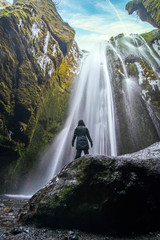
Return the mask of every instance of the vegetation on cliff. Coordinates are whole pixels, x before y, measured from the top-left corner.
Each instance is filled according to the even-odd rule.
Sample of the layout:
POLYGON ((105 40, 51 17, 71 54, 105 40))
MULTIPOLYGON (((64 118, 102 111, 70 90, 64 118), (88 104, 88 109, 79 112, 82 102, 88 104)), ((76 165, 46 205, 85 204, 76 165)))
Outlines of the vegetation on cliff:
MULTIPOLYGON (((158 29, 156 29, 150 32, 141 34, 141 35, 144 40, 148 45, 148 52, 151 56, 153 50, 153 54, 158 64, 160 54, 160 4, 159 0, 133 0, 129 2, 128 2, 126 6, 126 10, 127 10, 129 14, 131 14, 135 11, 142 21, 146 21, 151 24, 158 29)), ((159 85, 159 80, 160 82, 159 75, 160 71, 159 64, 157 65, 156 69, 154 69, 156 72, 156 77, 154 72, 153 71, 153 66, 154 62, 153 60, 153 64, 145 62, 141 59, 140 63, 142 68, 144 69, 143 74, 148 80, 143 83, 143 88, 147 93, 147 98, 150 99, 155 109, 157 115, 159 119, 160 115, 160 99, 159 94, 160 88, 158 87, 159 85)))
MULTIPOLYGON (((159 28, 150 32, 141 34, 141 36, 133 35, 132 39, 129 44, 125 45, 125 38, 123 35, 119 36, 117 41, 121 44, 120 51, 124 53, 123 57, 125 61, 125 63, 129 77, 131 78, 141 86, 137 91, 141 90, 143 99, 145 99, 148 112, 152 119, 154 123, 156 131, 160 133, 160 79, 159 75, 160 71, 159 65, 160 63, 160 2, 157 0, 132 0, 126 4, 126 9, 130 15, 135 11, 142 21, 146 21, 153 25, 154 27, 159 28), (126 48, 130 46, 130 51, 128 48, 128 52, 132 52, 127 56, 123 50, 124 46, 126 48), (131 50, 134 49, 134 52, 131 50), (139 52, 139 54, 136 53, 139 52)), ((117 69, 117 73, 119 76, 117 79, 121 77, 119 73, 123 71, 121 64, 117 69)), ((122 131, 124 131, 125 123, 121 125, 122 131)), ((157 141, 160 136, 158 133, 157 141)), ((143 122, 145 123, 146 119, 145 117, 143 122)), ((123 100, 119 97, 120 102, 123 100)), ((125 145, 129 143, 130 142, 124 143, 125 145)), ((120 80, 119 85, 121 88, 120 80)), ((114 39, 111 40, 114 41, 114 39)))
MULTIPOLYGON (((36 1, 16 0, 13 5, 0 11, 0 90, 0 145, 2 149, 10 149, 18 155, 20 154, 21 158, 6 167, 11 175, 23 162, 25 154, 29 152, 30 165, 35 159, 44 146, 57 132, 57 128, 62 125, 67 106, 70 84, 76 66, 79 53, 77 46, 73 41, 75 32, 69 25, 62 20, 51 0, 36 1), (36 154, 34 148, 39 150, 36 154), (44 122, 44 112, 46 118, 44 122), (75 53, 72 49, 76 49, 75 53)), ((2 162, 7 157, 2 155, 2 162)), ((8 150, 8 158, 12 158, 11 157, 8 150)), ((5 173, 7 182, 8 176, 5 173)), ((1 176, 2 181, 4 181, 3 176, 1 176)))
POLYGON ((155 27, 160 28, 160 4, 159 0, 133 0, 129 2, 128 2, 126 6, 126 10, 127 10, 129 14, 131 14, 135 11, 142 21, 146 21, 153 25, 155 27))
POLYGON ((160 136, 160 86, 159 67, 160 59, 159 55, 160 53, 158 49, 159 46, 157 30, 155 30, 150 33, 138 35, 139 34, 132 34, 128 36, 124 36, 124 34, 120 34, 114 38, 112 37, 110 41, 112 48, 108 48, 107 54, 108 58, 108 62, 110 66, 114 97, 115 101, 116 126, 117 134, 117 142, 119 154, 122 154, 139 150, 159 140, 160 136))

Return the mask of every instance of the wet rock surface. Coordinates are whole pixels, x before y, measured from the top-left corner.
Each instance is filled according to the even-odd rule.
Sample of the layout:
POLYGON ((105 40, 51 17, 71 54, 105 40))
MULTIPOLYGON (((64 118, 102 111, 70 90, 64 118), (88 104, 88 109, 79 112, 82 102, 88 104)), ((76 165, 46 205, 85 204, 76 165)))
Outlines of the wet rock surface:
POLYGON ((69 230, 71 229, 61 230, 59 229, 53 230, 46 228, 38 228, 29 225, 23 226, 17 222, 19 209, 29 200, 25 199, 10 198, 3 195, 0 195, 0 239, 3 240, 12 240, 16 239, 21 240, 38 240, 42 239, 51 240, 156 240, 160 240, 160 232, 149 232, 148 234, 144 235, 136 236, 134 232, 129 236, 125 237, 116 237, 104 235, 100 235, 82 232, 77 230, 69 230))
POLYGON ((112 234, 129 234, 133 232, 145 232, 159 230, 160 222, 159 216, 160 214, 160 194, 158 190, 160 187, 160 141, 147 148, 138 152, 132 154, 128 154, 117 157, 93 156, 87 155, 72 162, 62 169, 62 171, 55 177, 42 189, 33 196, 20 212, 20 221, 24 224, 34 224, 44 226, 48 226, 52 228, 71 228, 80 229, 84 231, 112 234))

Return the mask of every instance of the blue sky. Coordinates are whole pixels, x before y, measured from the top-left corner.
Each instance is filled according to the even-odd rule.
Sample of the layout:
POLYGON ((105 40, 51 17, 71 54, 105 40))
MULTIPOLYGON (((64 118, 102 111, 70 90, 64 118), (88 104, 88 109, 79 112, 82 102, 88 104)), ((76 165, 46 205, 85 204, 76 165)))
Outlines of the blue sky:
MULTIPOLYGON (((132 15, 128 15, 128 13, 125 9, 125 5, 130 0, 69 0, 60 0, 59 10, 58 10, 60 14, 64 21, 69 23, 76 31, 76 40, 80 48, 90 50, 96 42, 107 40, 112 36, 116 36, 120 33, 141 33, 150 31, 154 28, 148 23, 144 23, 137 17, 135 13, 132 15)), ((12 0, 8 0, 8 1, 12 3, 12 0)))

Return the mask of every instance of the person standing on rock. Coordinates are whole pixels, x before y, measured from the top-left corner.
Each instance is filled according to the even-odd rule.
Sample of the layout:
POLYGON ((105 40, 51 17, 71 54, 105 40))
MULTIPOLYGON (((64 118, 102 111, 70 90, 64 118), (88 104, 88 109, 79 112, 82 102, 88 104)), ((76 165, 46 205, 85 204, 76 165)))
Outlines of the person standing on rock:
POLYGON ((77 136, 76 147, 77 150, 75 158, 76 159, 80 157, 81 157, 82 150, 83 152, 84 150, 84 154, 89 154, 89 146, 88 141, 89 140, 92 148, 93 145, 92 140, 90 136, 88 128, 86 127, 83 120, 79 120, 78 125, 74 131, 74 133, 72 141, 72 147, 74 147, 74 143, 77 136), (86 139, 88 138, 88 140, 86 139))

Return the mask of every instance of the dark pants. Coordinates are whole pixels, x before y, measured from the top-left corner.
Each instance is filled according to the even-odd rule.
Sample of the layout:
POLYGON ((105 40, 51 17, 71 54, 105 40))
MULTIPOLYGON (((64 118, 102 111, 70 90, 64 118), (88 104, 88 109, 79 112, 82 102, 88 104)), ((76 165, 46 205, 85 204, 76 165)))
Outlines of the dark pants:
POLYGON ((76 155, 75 158, 76 159, 80 157, 81 157, 82 150, 83 152, 84 150, 84 154, 89 154, 88 149, 77 149, 76 155))

